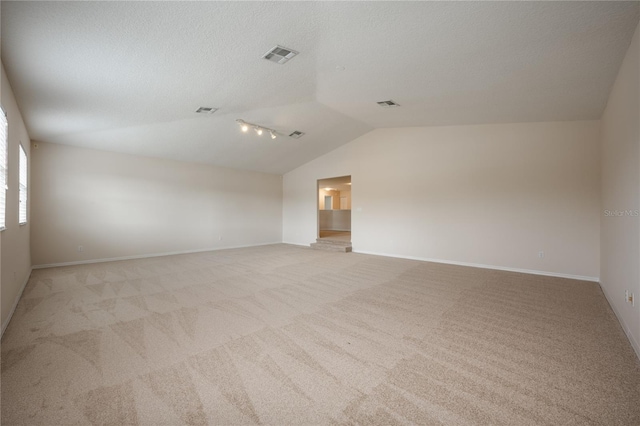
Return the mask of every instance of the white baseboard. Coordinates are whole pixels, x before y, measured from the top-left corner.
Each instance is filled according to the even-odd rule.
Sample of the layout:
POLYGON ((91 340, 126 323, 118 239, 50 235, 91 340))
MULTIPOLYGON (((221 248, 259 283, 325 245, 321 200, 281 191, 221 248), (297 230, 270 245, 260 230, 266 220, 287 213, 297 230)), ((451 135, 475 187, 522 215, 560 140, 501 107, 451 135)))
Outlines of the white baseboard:
POLYGON ((297 246, 306 247, 310 247, 310 243, 305 244, 301 243, 291 242, 287 241, 283 241, 282 244, 294 245, 297 246))
POLYGON ((600 282, 600 286, 602 290, 604 295, 617 318, 621 326, 637 356, 640 360, 640 344, 635 338, 631 332, 629 327, 624 320, 622 316, 618 310, 616 306, 612 301, 613 300, 609 293, 606 290, 604 286, 600 282))
POLYGON ((2 328, 0 338, 4 333, 7 327, 10 322, 19 302, 29 280, 32 272, 33 268, 29 268, 28 273, 22 285, 18 294, 15 299, 10 312, 7 318, 3 324, 2 322, 2 328))
POLYGON ((354 249, 353 252, 356 253, 366 254, 405 259, 431 262, 480 268, 530 274, 563 278, 595 282, 599 282, 599 277, 582 276, 578 275, 560 273, 525 269, 499 266, 455 261, 431 258, 427 258, 410 256, 404 256, 392 254, 363 251, 354 249))
POLYGON ((148 254, 136 255, 119 257, 94 259, 78 261, 74 261, 57 263, 34 265, 32 269, 41 269, 54 267, 69 266, 117 261, 130 260, 177 255, 223 250, 254 247, 269 245, 280 244, 281 240, 276 242, 271 242, 255 244, 223 247, 209 248, 191 250, 168 252, 148 254))

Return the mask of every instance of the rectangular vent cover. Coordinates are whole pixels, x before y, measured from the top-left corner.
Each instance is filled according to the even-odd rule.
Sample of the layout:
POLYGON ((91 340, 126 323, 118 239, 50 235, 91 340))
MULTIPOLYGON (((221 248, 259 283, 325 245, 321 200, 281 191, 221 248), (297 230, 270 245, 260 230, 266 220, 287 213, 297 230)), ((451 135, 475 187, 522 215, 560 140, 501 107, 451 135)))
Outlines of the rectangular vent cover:
POLYGON ((399 107, 400 105, 395 102, 391 100, 386 100, 388 101, 381 101, 376 103, 382 107, 387 108, 399 107))
POLYGON ((298 131, 295 131, 288 135, 291 137, 297 139, 301 137, 306 133, 298 131))
POLYGON ((211 114, 217 111, 217 108, 207 107, 200 107, 194 112, 202 114, 211 114))
POLYGON ((263 55, 263 58, 276 63, 280 64, 284 64, 299 53, 299 52, 293 50, 282 46, 277 45, 273 48, 263 55))

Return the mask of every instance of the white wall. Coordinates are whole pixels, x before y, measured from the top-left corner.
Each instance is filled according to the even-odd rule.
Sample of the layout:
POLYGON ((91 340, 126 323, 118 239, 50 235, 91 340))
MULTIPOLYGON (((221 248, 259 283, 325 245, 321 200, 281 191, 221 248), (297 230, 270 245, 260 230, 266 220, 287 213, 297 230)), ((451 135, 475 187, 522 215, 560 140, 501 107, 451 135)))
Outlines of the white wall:
POLYGON ((33 202, 32 207, 32 253, 34 265, 52 264, 90 260, 273 243, 281 241, 282 176, 227 169, 204 165, 120 154, 47 143, 38 143, 38 149, 32 149, 33 202), (81 244, 83 252, 77 251, 81 244))
POLYGON ((352 239, 354 251, 467 263, 585 277, 597 280, 599 276, 599 121, 379 129, 365 135, 284 175, 283 241, 306 245, 315 240, 316 224, 316 180, 334 176, 352 175, 352 239), (544 251, 545 258, 538 258, 539 251, 544 251))
MULTIPOLYGON (((30 139, 26 129, 4 69, 2 64, 1 71, 0 102, 7 115, 8 125, 8 185, 6 211, 6 229, 0 233, 1 248, 0 269, 1 306, 2 330, 7 326, 8 320, 27 281, 31 270, 31 262, 29 241, 31 218, 23 225, 18 225, 19 187, 18 175, 19 153, 20 143, 24 147, 30 164, 30 139)), ((31 194, 27 194, 29 200, 31 194)))
POLYGON ((640 217, 636 214, 640 209, 640 70, 640 58, 640 25, 633 39, 615 82, 602 118, 602 199, 601 222, 601 286, 640 358, 640 217), (635 307, 624 301, 624 292, 625 288, 634 293, 636 299, 635 307))

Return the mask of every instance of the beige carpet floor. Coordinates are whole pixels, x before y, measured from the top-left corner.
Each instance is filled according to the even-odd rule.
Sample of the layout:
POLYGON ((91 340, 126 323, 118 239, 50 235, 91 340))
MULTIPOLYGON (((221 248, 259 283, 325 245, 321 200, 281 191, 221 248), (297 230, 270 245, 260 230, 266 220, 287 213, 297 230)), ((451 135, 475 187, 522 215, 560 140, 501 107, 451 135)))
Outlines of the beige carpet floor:
POLYGON ((252 248, 39 270, 35 270, 2 341, 1 425, 121 425, 244 424, 303 425, 309 424, 534 425, 640 425, 640 364, 596 283, 355 254, 323 252, 284 244, 252 248))

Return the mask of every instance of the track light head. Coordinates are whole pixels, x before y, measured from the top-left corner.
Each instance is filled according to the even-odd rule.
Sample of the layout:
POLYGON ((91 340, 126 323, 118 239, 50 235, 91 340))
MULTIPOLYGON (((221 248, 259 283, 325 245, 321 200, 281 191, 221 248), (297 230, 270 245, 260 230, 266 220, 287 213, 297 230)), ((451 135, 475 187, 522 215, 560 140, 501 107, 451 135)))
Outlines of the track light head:
POLYGON ((249 126, 243 120, 239 119, 236 120, 236 121, 240 126, 242 132, 247 132, 249 128, 249 126))
POLYGON ((278 135, 277 131, 273 129, 256 124, 245 121, 241 119, 236 119, 236 121, 240 126, 242 132, 247 132, 251 127, 255 131, 258 136, 261 136, 264 132, 268 132, 271 138, 272 139, 276 139, 278 135))

